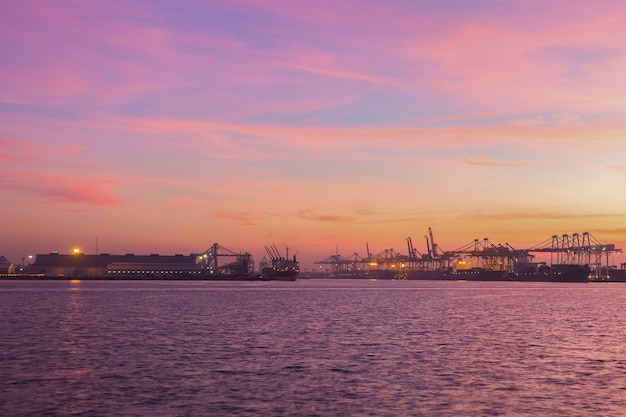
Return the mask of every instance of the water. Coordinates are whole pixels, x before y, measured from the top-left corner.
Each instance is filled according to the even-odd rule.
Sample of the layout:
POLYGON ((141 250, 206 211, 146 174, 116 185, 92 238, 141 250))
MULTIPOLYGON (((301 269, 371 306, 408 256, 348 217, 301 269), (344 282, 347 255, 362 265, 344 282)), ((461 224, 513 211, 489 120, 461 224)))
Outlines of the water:
POLYGON ((619 416, 626 415, 626 320, 622 319, 626 296, 626 284, 579 284, 405 281, 359 281, 299 280, 295 282, 224 282, 0 281, 0 416, 347 416, 484 416, 587 415, 619 416))

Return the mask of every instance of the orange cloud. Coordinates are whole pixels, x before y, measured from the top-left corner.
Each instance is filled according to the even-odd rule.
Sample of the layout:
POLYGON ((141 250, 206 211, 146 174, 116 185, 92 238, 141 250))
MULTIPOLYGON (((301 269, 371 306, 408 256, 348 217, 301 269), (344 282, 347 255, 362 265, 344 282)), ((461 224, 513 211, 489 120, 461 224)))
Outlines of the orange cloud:
POLYGON ((349 216, 332 215, 324 214, 316 214, 310 209, 306 209, 298 212, 298 216, 306 220, 318 222, 341 223, 350 223, 355 221, 355 217, 349 216))
POLYGON ((229 221, 236 224, 246 226, 255 226, 260 224, 262 217, 258 212, 228 211, 217 211, 213 213, 217 218, 229 221))
POLYGON ((609 164, 608 167, 609 168, 616 171, 626 173, 626 163, 619 164, 617 163, 615 164, 609 164))
POLYGON ((480 212, 476 211, 462 214, 458 217, 467 220, 483 220, 506 221, 510 221, 527 219, 550 220, 590 219, 603 218, 616 218, 623 217, 623 214, 607 213, 576 213, 569 211, 545 211, 534 209, 529 209, 528 211, 494 212, 480 212))
POLYGON ((186 199, 178 199, 169 203, 165 206, 166 211, 176 212, 183 211, 187 211, 191 208, 193 204, 190 200, 186 199))

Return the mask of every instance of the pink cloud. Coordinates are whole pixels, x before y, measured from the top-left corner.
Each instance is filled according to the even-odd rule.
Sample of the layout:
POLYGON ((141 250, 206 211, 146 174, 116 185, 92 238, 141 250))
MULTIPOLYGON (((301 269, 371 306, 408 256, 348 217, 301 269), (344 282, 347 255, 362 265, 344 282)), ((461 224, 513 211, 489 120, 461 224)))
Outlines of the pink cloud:
POLYGON ((343 71, 336 68, 325 68, 315 67, 303 64, 294 63, 290 65, 296 69, 315 74, 338 78, 342 78, 355 80, 368 82, 374 84, 386 84, 394 86, 398 86, 398 83, 392 80, 385 79, 381 77, 374 76, 347 71, 343 71))
POLYGON ((30 160, 35 152, 36 147, 32 144, 28 142, 4 138, 0 137, 0 161, 7 163, 20 163, 26 160, 30 160))
POLYGON ((190 85, 185 79, 184 69, 190 65, 179 65, 181 61, 189 60, 189 55, 179 51, 176 44, 177 39, 172 30, 148 23, 151 17, 157 19, 154 9, 138 5, 104 4, 79 5, 68 3, 37 3, 36 7, 26 2, 20 6, 11 6, 10 11, 28 24, 7 24, 0 31, 14 41, 15 48, 21 49, 12 62, 13 71, 3 72, 3 87, 0 91, 0 99, 6 102, 28 104, 63 105, 74 103, 78 100, 96 100, 100 104, 114 104, 148 92, 190 85), (135 18, 146 19, 143 25, 136 23, 135 18), (113 52, 116 59, 110 58, 113 52))
POLYGON ((493 167, 505 167, 528 166, 541 165, 540 163, 527 161, 510 162, 506 162, 494 160, 486 157, 479 156, 475 157, 465 156, 462 159, 463 162, 470 165, 475 165, 493 167))
POLYGON ((564 2, 511 4, 499 14, 476 8, 459 12, 421 5, 375 2, 368 2, 367 8, 360 2, 297 4, 275 2, 268 4, 256 1, 244 1, 246 5, 253 5, 298 23, 300 31, 316 41, 309 44, 284 39, 282 52, 289 59, 276 59, 307 71, 332 76, 369 80, 370 82, 404 86, 407 91, 444 93, 461 98, 466 105, 491 107, 494 103, 511 111, 527 111, 531 109, 585 110, 602 105, 605 110, 621 98, 614 86, 623 84, 621 75, 626 67, 625 50, 619 34, 626 35, 626 30, 618 17, 621 10, 612 3, 595 4, 591 6, 564 2), (608 51, 608 58, 599 63, 594 60, 579 62, 578 58, 593 52, 598 45, 608 51), (556 60, 550 51, 563 47, 570 51, 571 59, 556 60), (584 66, 584 73, 571 79, 562 75, 584 66), (337 46, 322 52, 312 47, 316 43, 337 46), (589 102, 589 95, 604 97, 606 104, 589 102), (393 68, 394 78, 379 75, 393 68))
POLYGON ((233 124, 196 120, 119 118, 110 121, 92 124, 91 126, 161 135, 186 134, 207 141, 213 146, 211 157, 238 158, 263 158, 290 152, 294 149, 325 150, 330 147, 336 150, 360 148, 368 144, 414 148, 423 147, 430 149, 457 149, 465 147, 511 146, 532 148, 538 151, 568 153, 579 152, 600 153, 606 151, 606 146, 617 145, 623 140, 623 132, 626 128, 626 122, 619 120, 600 121, 560 126, 549 126, 542 124, 518 124, 514 123, 501 125, 419 128, 392 128, 369 126, 346 128, 339 127, 285 126, 233 124), (238 143, 233 141, 231 135, 243 135, 255 140, 244 154, 238 143), (576 143, 577 147, 563 147, 563 143, 576 143))
POLYGON ((94 170, 103 166, 76 161, 84 149, 81 145, 55 145, 46 143, 42 144, 31 141, 10 139, 0 137, 0 161, 4 162, 0 169, 0 183, 4 189, 8 191, 6 195, 25 196, 30 199, 53 203, 62 203, 83 204, 95 206, 118 205, 124 200, 114 193, 114 185, 119 182, 116 178, 107 175, 101 176, 92 175, 94 170), (59 174, 60 170, 73 173, 59 174))
POLYGON ((24 195, 36 202, 43 202, 57 204, 65 203, 76 204, 83 204, 91 206, 109 206, 121 204, 124 200, 115 194, 113 186, 120 181, 109 177, 84 178, 31 172, 23 172, 9 173, 0 171, 0 183, 5 190, 11 190, 13 194, 24 195))
POLYGON ((584 17, 578 16, 574 19, 531 30, 494 17, 465 20, 451 19, 455 26, 448 26, 444 35, 419 46, 419 50, 414 50, 416 56, 430 59, 439 72, 433 76, 434 85, 439 85, 442 91, 461 95, 467 101, 484 106, 496 102, 513 112, 528 109, 587 109, 600 103, 589 103, 588 96, 602 94, 608 100, 619 98, 610 86, 623 84, 621 75, 626 67, 623 45, 619 45, 617 33, 626 34, 624 27, 618 20, 607 19, 605 14, 593 13, 584 17), (582 54, 596 45, 614 49, 612 60, 603 62, 601 66, 589 67, 584 76, 584 81, 577 77, 567 80, 561 75, 580 65, 576 62, 557 61, 541 54, 548 48, 566 46, 575 51, 578 47, 582 54))
MULTIPOLYGON (((542 108, 575 110, 602 107, 608 109, 621 97, 618 93, 626 59, 616 58, 623 49, 619 34, 625 34, 621 22, 610 14, 605 3, 594 8, 568 5, 556 25, 553 17, 558 6, 529 2, 518 16, 483 15, 478 12, 463 15, 450 11, 432 11, 425 7, 369 2, 367 8, 356 2, 298 4, 279 2, 244 1, 239 6, 262 8, 289 20, 311 42, 303 42, 300 36, 284 37, 266 28, 270 47, 263 49, 216 28, 201 32, 175 30, 159 23, 161 10, 150 4, 123 5, 115 3, 78 7, 74 4, 12 7, 46 30, 34 31, 10 26, 5 33, 37 52, 44 41, 55 54, 43 56, 46 72, 28 64, 4 76, 16 87, 4 89, 5 100, 17 102, 32 99, 58 103, 67 102, 68 98, 88 94, 110 104, 153 92, 189 86, 204 73, 224 86, 264 86, 281 84, 283 73, 273 68, 277 62, 305 73, 343 80, 359 80, 376 85, 401 86, 413 92, 445 92, 461 97, 466 104, 487 106, 495 102, 510 109, 542 108), (572 67, 571 61, 554 60, 545 51, 553 47, 588 48, 598 44, 615 49, 615 57, 599 65, 585 64, 586 83, 563 79, 562 74, 572 67), (589 102, 589 95, 601 95, 605 103, 589 102), (117 59, 111 60, 110 52, 118 54, 117 59), (528 11, 541 10, 541 16, 528 11), (79 40, 68 44, 67 38, 79 40), (391 68, 393 76, 385 72, 391 68), (199 54, 193 48, 202 48, 199 54)), ((290 112, 293 100, 301 107, 340 103, 342 95, 324 81, 299 80, 298 87, 311 86, 311 91, 324 91, 309 101, 294 97, 283 102, 267 99, 267 108, 290 112)), ((260 103, 247 97, 230 96, 226 89, 208 91, 223 103, 230 99, 251 111, 260 103)), ((201 13, 215 12, 216 6, 197 3, 201 13)), ((363 91, 357 88, 349 92, 353 98, 363 91)), ((198 98, 207 91, 199 91, 198 98)))
POLYGON ((86 150, 83 145, 70 144, 66 145, 58 145, 47 143, 40 143, 29 140, 20 140, 4 138, 0 137, 0 161, 23 168, 25 166, 37 167, 37 169, 46 168, 69 168, 85 170, 90 170, 103 167, 101 163, 95 164, 86 163, 75 160, 86 150))
POLYGON ((529 119, 517 119, 511 120, 510 124, 514 126, 527 127, 539 127, 547 125, 547 122, 544 117, 541 116, 537 116, 537 117, 529 119))

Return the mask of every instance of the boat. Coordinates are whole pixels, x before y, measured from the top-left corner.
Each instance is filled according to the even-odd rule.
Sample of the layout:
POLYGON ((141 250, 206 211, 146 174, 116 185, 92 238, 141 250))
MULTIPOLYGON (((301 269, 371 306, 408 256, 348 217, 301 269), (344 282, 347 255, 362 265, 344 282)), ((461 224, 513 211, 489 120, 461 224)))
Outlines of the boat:
POLYGON ((398 272, 395 270, 379 269, 381 270, 358 270, 334 273, 331 277, 335 279, 359 279, 382 280, 391 280, 398 279, 398 272))
POLYGON ((298 262, 295 255, 293 255, 293 259, 289 259, 288 248, 287 249, 285 257, 281 256, 275 245, 265 247, 266 251, 271 259, 271 264, 261 267, 261 280, 291 281, 295 281, 300 273, 299 263, 298 262))
POLYGON ((445 272, 443 279, 474 281, 511 281, 510 273, 506 270, 498 269, 486 269, 478 267, 466 269, 454 269, 449 272, 445 272))
MULTIPOLYGON (((591 271, 590 265, 566 264, 558 264, 548 265, 544 263, 534 264, 526 263, 523 265, 515 265, 513 270, 505 269, 486 269, 478 267, 463 269, 448 268, 437 270, 421 270, 411 271, 408 276, 408 279, 419 280, 450 280, 473 281, 508 281, 531 282, 588 282, 591 271)), ((619 274, 615 273, 612 277, 612 281, 619 281, 619 274)))
POLYGON ((270 267, 263 268, 261 277, 262 276, 261 280, 291 281, 295 281, 298 276, 300 271, 297 262, 294 266, 292 261, 288 261, 288 263, 282 263, 276 264, 270 267))
POLYGON ((513 272, 511 276, 514 281, 529 282, 589 282, 589 278, 591 273, 591 269, 589 265, 571 264, 556 264, 548 265, 544 263, 539 263, 535 269, 529 268, 522 270, 513 272))
POLYGON ((480 281, 507 281, 511 280, 509 270, 498 265, 489 264, 486 266, 472 266, 471 262, 462 258, 457 260, 452 268, 447 268, 442 271, 442 279, 451 280, 480 281))
POLYGON ((444 269, 416 269, 407 272, 406 277, 407 280, 454 280, 457 278, 450 276, 453 274, 446 274, 444 269))
POLYGON ((621 283, 626 282, 626 263, 621 263, 621 269, 617 269, 615 266, 611 267, 602 267, 592 272, 592 280, 596 282, 619 282, 621 283))

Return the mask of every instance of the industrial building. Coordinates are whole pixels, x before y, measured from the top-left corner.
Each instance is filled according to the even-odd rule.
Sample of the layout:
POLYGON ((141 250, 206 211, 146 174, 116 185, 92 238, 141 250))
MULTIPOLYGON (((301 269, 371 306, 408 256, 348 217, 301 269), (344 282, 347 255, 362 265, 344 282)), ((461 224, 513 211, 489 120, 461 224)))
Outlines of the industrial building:
POLYGON ((1 255, 0 256, 0 275, 7 275, 12 274, 16 271, 14 271, 14 266, 5 256, 1 255))
POLYGON ((123 255, 116 255, 105 253, 94 255, 79 253, 67 255, 54 252, 49 254, 37 254, 34 262, 26 267, 25 273, 32 276, 80 278, 99 277, 125 279, 148 279, 152 278, 173 279, 186 279, 200 277, 202 273, 202 266, 197 261, 198 255, 184 255, 180 254, 163 256, 158 254, 144 255, 127 254, 123 255))

